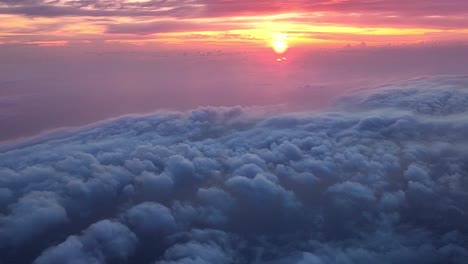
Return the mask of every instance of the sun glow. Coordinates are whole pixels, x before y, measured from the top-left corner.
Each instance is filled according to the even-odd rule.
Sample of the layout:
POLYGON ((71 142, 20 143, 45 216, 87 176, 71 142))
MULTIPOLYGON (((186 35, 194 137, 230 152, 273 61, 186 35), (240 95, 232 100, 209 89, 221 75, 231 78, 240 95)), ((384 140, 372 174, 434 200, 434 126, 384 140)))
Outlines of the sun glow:
POLYGON ((282 33, 275 33, 273 37, 272 43, 272 47, 275 52, 279 54, 281 54, 287 51, 288 47, 288 45, 286 39, 287 39, 287 35, 282 33))

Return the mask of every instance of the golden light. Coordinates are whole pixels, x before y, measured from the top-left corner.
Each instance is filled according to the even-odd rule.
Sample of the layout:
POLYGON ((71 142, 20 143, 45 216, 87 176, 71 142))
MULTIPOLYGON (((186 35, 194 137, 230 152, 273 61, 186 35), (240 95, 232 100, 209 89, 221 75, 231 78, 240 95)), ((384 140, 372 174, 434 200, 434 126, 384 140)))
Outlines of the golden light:
POLYGON ((281 54, 287 51, 288 47, 287 40, 286 42, 287 36, 288 35, 281 33, 275 33, 273 37, 272 43, 272 47, 276 53, 281 54))

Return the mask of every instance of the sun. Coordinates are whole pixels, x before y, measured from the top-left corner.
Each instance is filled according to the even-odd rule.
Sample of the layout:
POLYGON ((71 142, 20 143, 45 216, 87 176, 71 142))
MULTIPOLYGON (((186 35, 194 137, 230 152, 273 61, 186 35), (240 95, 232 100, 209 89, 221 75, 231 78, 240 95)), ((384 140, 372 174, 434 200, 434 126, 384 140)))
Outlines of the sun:
POLYGON ((288 47, 287 40, 286 42, 287 36, 288 35, 281 33, 275 33, 273 36, 272 43, 272 47, 275 52, 279 54, 281 54, 287 51, 288 47))

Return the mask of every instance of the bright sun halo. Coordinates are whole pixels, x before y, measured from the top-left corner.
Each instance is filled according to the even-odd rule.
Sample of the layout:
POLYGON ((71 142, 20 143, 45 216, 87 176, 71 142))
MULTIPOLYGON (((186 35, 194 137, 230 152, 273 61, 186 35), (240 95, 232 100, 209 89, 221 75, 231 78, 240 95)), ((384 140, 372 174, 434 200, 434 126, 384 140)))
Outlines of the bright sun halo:
POLYGON ((288 45, 286 41, 287 36, 285 34, 281 33, 275 33, 273 37, 272 44, 272 46, 275 52, 279 54, 281 54, 285 52, 288 48, 288 45))

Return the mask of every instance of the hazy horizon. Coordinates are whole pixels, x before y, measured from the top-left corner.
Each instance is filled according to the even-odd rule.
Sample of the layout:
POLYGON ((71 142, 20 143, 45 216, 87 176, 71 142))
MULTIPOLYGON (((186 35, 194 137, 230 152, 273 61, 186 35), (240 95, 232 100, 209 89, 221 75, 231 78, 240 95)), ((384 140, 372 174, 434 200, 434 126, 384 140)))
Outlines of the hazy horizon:
POLYGON ((229 106, 282 105, 290 111, 316 110, 330 105, 334 100, 355 90, 426 76, 449 75, 464 75, 468 66, 468 45, 442 44, 419 44, 394 46, 357 46, 322 49, 291 49, 283 54, 277 55, 269 48, 232 51, 224 49, 204 50, 153 50, 141 51, 134 47, 126 48, 118 46, 108 50, 101 48, 16 46, 0 48, 0 57, 3 62, 0 66, 0 78, 2 86, 0 97, 1 121, 8 129, 0 131, 0 141, 9 141, 31 136, 61 127, 75 127, 126 114, 147 113, 164 110, 183 111, 205 106, 229 106), (277 57, 287 57, 287 61, 277 62, 277 57))

